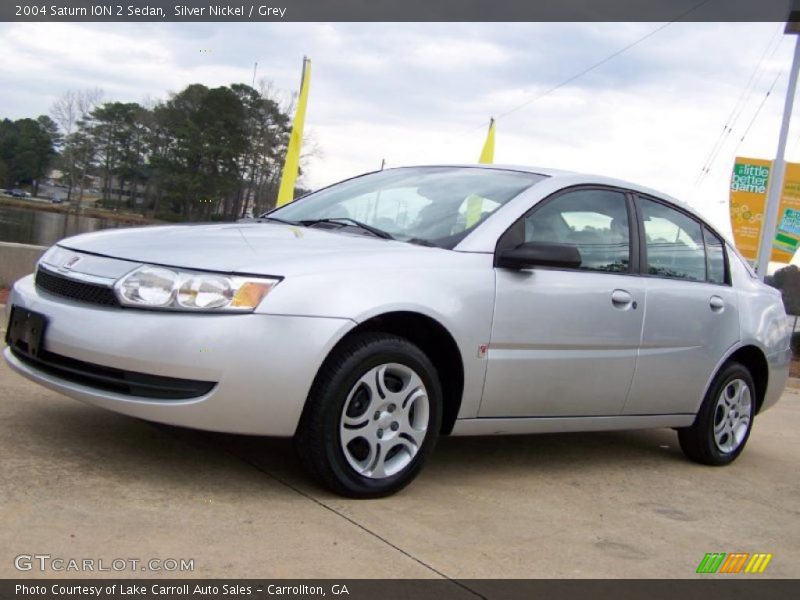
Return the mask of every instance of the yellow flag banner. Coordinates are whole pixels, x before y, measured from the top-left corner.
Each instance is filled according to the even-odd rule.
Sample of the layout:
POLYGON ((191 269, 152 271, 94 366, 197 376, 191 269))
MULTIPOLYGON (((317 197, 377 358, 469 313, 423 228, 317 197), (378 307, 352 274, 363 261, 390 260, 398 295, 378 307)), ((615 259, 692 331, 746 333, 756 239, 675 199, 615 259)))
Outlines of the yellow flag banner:
MULTIPOLYGON (((756 260, 766 204, 767 189, 772 168, 772 160, 737 157, 734 164, 730 187, 730 213, 734 242, 740 253, 751 262, 756 260)), ((772 246, 771 262, 790 263, 800 243, 800 163, 787 163, 781 192, 776 233, 772 246)))
MULTIPOLYGON (((491 118, 489 128, 486 139, 479 158, 479 163, 484 164, 492 164, 494 159, 495 135, 495 120, 491 118)), ((467 201, 467 207, 465 219, 466 228, 472 227, 479 220, 482 213, 483 199, 475 195, 471 195, 467 201)))
POLYGON ((294 190, 299 171, 299 162, 310 82, 311 70, 311 60, 304 57, 303 71, 298 102, 289 141, 276 204, 279 207, 289 203, 294 199, 294 190))
POLYGON ((494 161, 495 137, 495 122, 494 118, 491 118, 486 140, 482 149, 479 160, 479 163, 484 164, 492 164, 494 161))

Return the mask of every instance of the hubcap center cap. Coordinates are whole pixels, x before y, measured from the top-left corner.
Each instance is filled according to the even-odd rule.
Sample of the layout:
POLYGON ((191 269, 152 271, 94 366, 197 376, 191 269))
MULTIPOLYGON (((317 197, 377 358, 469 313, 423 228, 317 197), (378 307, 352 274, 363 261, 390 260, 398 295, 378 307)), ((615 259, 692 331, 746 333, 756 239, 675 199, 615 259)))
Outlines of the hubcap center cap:
POLYGON ((376 436, 381 440, 386 441, 390 440, 396 436, 399 425, 396 413, 392 414, 385 410, 381 412, 381 413, 375 425, 376 436), (380 435, 378 437, 378 431, 380 431, 380 435))

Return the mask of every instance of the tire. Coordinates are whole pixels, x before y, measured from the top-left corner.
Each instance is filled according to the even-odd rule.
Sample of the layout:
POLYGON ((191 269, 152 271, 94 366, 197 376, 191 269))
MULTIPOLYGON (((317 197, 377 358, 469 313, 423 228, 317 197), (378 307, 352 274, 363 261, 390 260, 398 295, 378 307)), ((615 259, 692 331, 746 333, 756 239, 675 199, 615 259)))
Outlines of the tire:
POLYGON ((419 472, 438 439, 442 416, 442 392, 437 372, 430 360, 419 348, 404 338, 383 333, 365 333, 355 335, 341 343, 326 360, 314 381, 295 438, 295 444, 302 463, 317 481, 336 493, 353 498, 372 498, 393 494, 409 484, 419 472))
POLYGON ((722 368, 713 381, 692 426, 677 430, 681 449, 688 458, 698 463, 715 466, 721 466, 729 464, 735 460, 743 450, 751 433, 756 407, 756 390, 751 374, 747 368, 736 362, 729 362, 722 368))

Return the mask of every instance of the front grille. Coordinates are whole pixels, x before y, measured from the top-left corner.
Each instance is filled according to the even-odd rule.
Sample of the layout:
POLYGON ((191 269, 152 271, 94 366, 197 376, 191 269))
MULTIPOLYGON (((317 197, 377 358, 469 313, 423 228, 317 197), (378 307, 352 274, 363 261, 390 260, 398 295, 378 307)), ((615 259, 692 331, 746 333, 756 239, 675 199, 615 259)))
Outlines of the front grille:
POLYGON ((120 305, 112 289, 98 284, 87 283, 55 274, 45 269, 40 266, 37 271, 35 283, 38 288, 51 294, 83 302, 105 306, 119 307, 120 305))
POLYGON ((205 395, 213 389, 216 384, 212 382, 166 377, 108 367, 70 358, 41 349, 36 357, 29 355, 25 342, 20 341, 10 349, 16 358, 35 368, 65 380, 99 389, 126 395, 152 399, 171 400, 190 399, 205 395))

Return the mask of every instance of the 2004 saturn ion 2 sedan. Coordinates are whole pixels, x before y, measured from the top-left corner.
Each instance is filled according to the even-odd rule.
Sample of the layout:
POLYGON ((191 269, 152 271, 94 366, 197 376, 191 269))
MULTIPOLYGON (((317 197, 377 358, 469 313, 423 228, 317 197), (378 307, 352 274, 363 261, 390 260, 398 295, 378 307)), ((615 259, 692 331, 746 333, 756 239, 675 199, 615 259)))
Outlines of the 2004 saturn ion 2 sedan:
POLYGON ((365 175, 330 186, 249 222, 151 227, 90 233, 63 240, 44 253, 34 274, 18 281, 9 296, 6 359, 17 372, 58 392, 114 411, 154 421, 216 431, 294 437, 303 462, 318 480, 340 494, 366 498, 396 492, 416 476, 440 435, 474 435, 674 427, 687 457, 710 466, 731 463, 744 449, 756 415, 777 401, 786 382, 790 358, 789 331, 779 292, 761 283, 731 244, 687 207, 649 189, 611 179, 543 169, 488 166, 401 167, 365 175))

